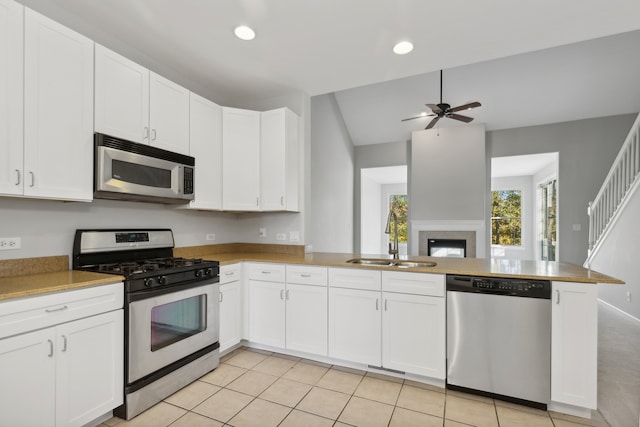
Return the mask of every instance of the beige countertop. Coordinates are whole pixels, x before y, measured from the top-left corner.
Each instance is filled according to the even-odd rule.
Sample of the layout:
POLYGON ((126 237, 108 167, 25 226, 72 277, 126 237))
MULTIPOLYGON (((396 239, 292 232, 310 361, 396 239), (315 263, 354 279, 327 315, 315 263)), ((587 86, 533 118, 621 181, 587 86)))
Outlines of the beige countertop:
POLYGON ((495 277, 515 277, 531 279, 543 279, 573 282, 623 284, 623 281, 574 264, 557 262, 527 261, 511 259, 455 258, 439 258, 422 256, 400 257, 404 259, 430 261, 436 262, 437 266, 423 268, 419 267, 411 268, 375 266, 349 264, 345 262, 354 257, 377 258, 390 258, 386 255, 359 255, 339 253, 313 253, 301 255, 249 252, 230 252, 226 253, 201 254, 197 256, 210 260, 217 260, 223 265, 243 261, 287 263, 294 264, 306 264, 323 266, 376 269, 396 271, 403 271, 426 272, 444 274, 477 275, 495 277))
MULTIPOLYGON (((388 255, 359 255, 344 253, 316 253, 304 254, 286 247, 282 252, 256 251, 254 246, 248 251, 241 250, 246 246, 238 246, 235 251, 221 252, 212 249, 212 245, 202 247, 176 248, 177 256, 189 256, 219 261, 221 266, 244 261, 316 265, 321 266, 421 272, 499 277, 515 277, 531 279, 543 279, 572 282, 622 284, 623 281, 574 264, 555 262, 527 261, 510 259, 452 258, 439 258, 419 256, 413 257, 401 257, 401 259, 432 261, 438 263, 433 267, 415 267, 411 268, 359 265, 346 263, 350 258, 359 257, 388 259, 388 255)), ((5 261, 0 261, 0 283, 0 301, 9 299, 112 283, 124 280, 122 276, 80 271, 68 270, 68 258, 64 256, 5 261), (29 264, 33 270, 31 275, 25 266, 29 264)))
POLYGON ((114 283, 124 280, 122 276, 71 270, 61 271, 15 276, 0 277, 0 301, 14 298, 25 297, 48 293, 82 288, 99 285, 114 283))

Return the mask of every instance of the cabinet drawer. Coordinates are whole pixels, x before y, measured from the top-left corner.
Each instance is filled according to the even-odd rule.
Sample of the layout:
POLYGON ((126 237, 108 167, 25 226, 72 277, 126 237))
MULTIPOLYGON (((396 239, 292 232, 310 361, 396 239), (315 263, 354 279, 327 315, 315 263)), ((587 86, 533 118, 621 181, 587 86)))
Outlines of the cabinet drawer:
POLYGON ((387 271, 382 271, 382 290, 388 292, 395 292, 409 294, 444 297, 445 293, 445 276, 440 274, 419 273, 387 271))
POLYGON ((238 262, 237 264, 225 265, 221 265, 219 275, 219 283, 222 285, 228 283, 234 282, 240 280, 241 272, 240 270, 241 266, 238 262))
POLYGON ((329 287, 335 287, 366 290, 381 291, 381 272, 378 270, 371 270, 363 268, 329 268, 329 287))
POLYGON ((11 300, 0 304, 0 338, 1 338, 90 316, 117 309, 123 308, 124 295, 123 284, 119 283, 32 297, 16 300, 11 300))
POLYGON ((274 282, 285 282, 285 265, 281 264, 261 263, 248 263, 248 278, 251 280, 256 280, 274 282))
POLYGON ((322 286, 327 286, 327 279, 328 275, 326 267, 311 266, 305 265, 286 265, 286 279, 287 283, 291 283, 311 285, 322 286))

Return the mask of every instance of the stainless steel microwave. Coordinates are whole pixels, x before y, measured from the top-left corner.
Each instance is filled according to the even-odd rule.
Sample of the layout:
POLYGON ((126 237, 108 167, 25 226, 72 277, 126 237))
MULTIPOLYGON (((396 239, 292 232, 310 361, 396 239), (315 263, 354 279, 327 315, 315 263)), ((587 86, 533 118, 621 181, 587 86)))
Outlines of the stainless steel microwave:
POLYGON ((122 139, 99 133, 94 134, 95 153, 94 198, 180 204, 189 202, 194 199, 194 183, 195 161, 193 157, 122 139))

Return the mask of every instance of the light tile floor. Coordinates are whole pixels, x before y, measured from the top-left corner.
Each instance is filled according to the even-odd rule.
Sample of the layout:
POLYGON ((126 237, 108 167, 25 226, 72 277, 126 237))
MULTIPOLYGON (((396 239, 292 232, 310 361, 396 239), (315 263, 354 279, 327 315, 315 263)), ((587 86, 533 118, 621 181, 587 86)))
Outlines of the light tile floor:
POLYGON ((222 358, 219 367, 128 422, 113 417, 99 426, 176 427, 217 427, 222 426, 251 427, 378 426, 402 427, 419 426, 461 427, 472 426, 580 427, 585 425, 610 427, 596 412, 591 420, 538 410, 491 399, 443 389, 392 377, 323 364, 279 354, 242 348, 222 358))

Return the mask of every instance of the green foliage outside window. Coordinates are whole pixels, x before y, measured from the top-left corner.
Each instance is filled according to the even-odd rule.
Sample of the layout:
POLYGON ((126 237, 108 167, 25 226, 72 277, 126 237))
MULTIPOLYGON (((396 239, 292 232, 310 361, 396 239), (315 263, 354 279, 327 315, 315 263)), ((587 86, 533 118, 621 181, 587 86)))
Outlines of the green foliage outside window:
POLYGON ((522 242, 521 235, 522 235, 521 228, 522 224, 521 213, 521 190, 500 190, 498 191, 492 191, 492 207, 491 230, 491 239, 493 245, 513 246, 521 246, 522 242))
MULTIPOLYGON (((390 209, 392 211, 397 215, 398 223, 398 241, 401 243, 407 243, 407 227, 408 205, 407 195, 391 195, 389 199, 390 209)), ((391 232, 389 235, 389 242, 394 242, 394 229, 392 224, 391 228, 391 232)))

